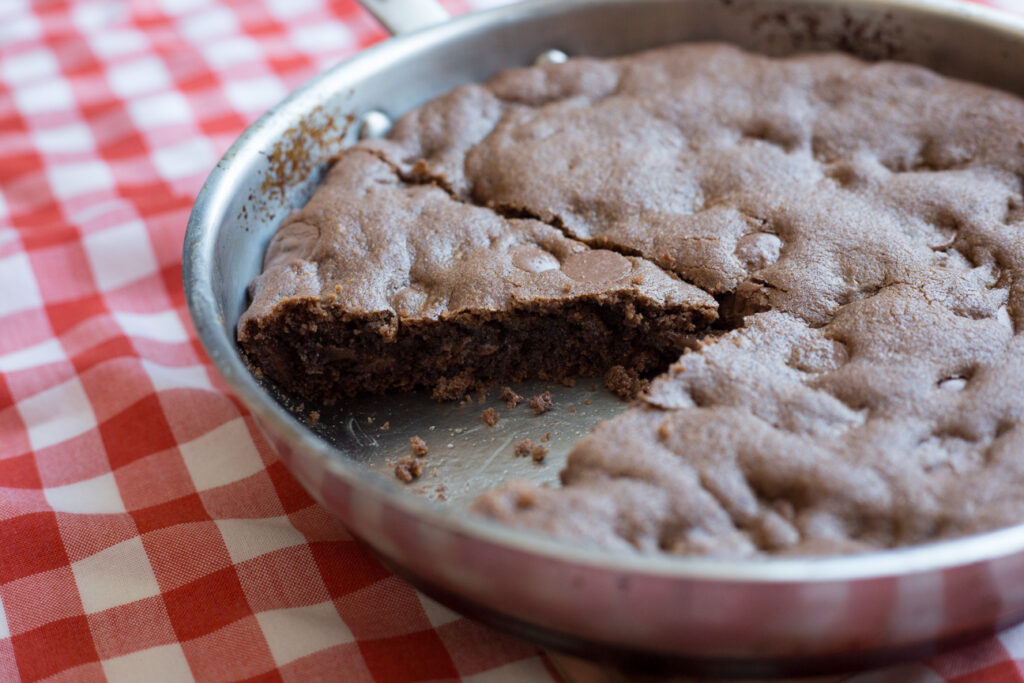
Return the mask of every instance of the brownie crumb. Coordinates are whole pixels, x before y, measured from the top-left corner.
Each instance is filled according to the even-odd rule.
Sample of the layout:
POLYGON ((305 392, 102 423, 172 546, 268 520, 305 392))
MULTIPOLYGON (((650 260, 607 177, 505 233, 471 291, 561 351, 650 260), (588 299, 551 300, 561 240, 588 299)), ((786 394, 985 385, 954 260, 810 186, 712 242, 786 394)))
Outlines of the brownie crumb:
POLYGON ((514 449, 514 453, 516 457, 525 457, 531 454, 534 444, 530 439, 525 439, 515 444, 514 449))
POLYGON ((630 400, 635 398, 647 388, 649 382, 639 376, 635 370, 628 370, 619 364, 609 369, 604 377, 604 385, 608 390, 624 399, 630 400))
POLYGON ((422 461, 415 457, 409 456, 404 456, 397 463, 394 470, 396 477, 406 483, 409 483, 417 479, 423 473, 423 465, 422 461))
POLYGON ((518 394, 509 387, 507 386, 502 388, 500 398, 505 401, 508 409, 514 409, 524 398, 518 394))
POLYGON ((542 462, 549 451, 547 447, 541 444, 535 444, 529 439, 525 439, 515 444, 514 453, 516 457, 525 457, 530 456, 536 462, 542 462))
POLYGON ((576 413, 576 409, 575 407, 571 407, 569 410, 570 413, 576 413))
POLYGON ((575 387, 576 383, 576 379, 572 377, 566 377, 561 379, 561 385, 571 388, 575 387))
POLYGON ((319 411, 311 411, 309 415, 310 425, 317 425, 321 417, 319 411))
POLYGON ((589 398, 584 401, 585 405, 591 405, 592 403, 591 398, 590 400, 589 398))
POLYGON ((414 436, 410 438, 411 449, 416 457, 424 457, 428 452, 428 447, 422 438, 418 436, 414 436))
POLYGON ((490 426, 494 426, 498 422, 499 418, 498 413, 494 409, 489 407, 481 413, 481 418, 486 424, 490 426))
POLYGON ((551 409, 554 405, 552 397, 549 391, 546 391, 528 400, 529 404, 533 410, 535 414, 539 415, 544 413, 551 409))
POLYGON ((386 421, 378 428, 382 431, 387 431, 390 427, 390 422, 386 421))
POLYGON ((540 440, 542 442, 548 442, 551 436, 551 432, 547 432, 540 440))

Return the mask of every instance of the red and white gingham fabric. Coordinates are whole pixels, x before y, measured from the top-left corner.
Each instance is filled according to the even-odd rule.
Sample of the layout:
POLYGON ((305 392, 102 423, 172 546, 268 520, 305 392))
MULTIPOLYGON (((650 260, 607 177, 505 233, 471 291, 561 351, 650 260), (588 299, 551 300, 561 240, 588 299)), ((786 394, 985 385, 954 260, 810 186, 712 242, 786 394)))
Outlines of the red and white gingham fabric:
MULTIPOLYGON (((207 362, 189 322, 182 290, 180 255, 184 228, 194 197, 219 155, 255 117, 307 78, 385 34, 352 0, 148 0, 112 2, 0 0, 0 680, 162 680, 516 681, 593 680, 599 670, 557 659, 458 616, 391 576, 296 484, 207 362)), ((856 677, 856 681, 1023 681, 1024 629, 1017 628, 978 645, 919 664, 856 677)), ((449 0, 448 9, 459 11, 489 3, 449 0)))

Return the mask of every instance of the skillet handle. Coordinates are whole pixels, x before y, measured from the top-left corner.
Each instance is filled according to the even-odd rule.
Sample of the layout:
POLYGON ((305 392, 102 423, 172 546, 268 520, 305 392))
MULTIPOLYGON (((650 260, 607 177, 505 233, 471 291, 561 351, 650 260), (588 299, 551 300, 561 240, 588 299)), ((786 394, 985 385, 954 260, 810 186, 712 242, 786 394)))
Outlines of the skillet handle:
POLYGON ((357 0, 360 4, 378 20, 392 35, 397 35, 411 32, 427 26, 442 22, 450 18, 448 14, 435 0, 357 0))

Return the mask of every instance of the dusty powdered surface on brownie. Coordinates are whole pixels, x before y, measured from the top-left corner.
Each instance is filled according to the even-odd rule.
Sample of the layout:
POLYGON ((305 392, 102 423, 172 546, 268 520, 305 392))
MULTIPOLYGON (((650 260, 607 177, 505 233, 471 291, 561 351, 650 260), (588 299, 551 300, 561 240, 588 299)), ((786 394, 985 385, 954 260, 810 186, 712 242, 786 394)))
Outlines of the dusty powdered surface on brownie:
MULTIPOLYGON (((388 139, 361 144, 387 167, 397 195, 431 191, 453 211, 481 212, 504 226, 525 225, 592 253, 577 264, 613 277, 621 266, 610 253, 675 274, 717 298, 721 326, 739 328, 684 355, 622 416, 604 424, 574 447, 558 491, 515 482, 484 496, 475 507, 481 513, 574 542, 632 551, 727 554, 847 552, 917 543, 1024 521, 1024 345, 1017 332, 1024 319, 1024 102, 1005 93, 947 79, 919 67, 891 63, 869 64, 836 53, 772 60, 720 45, 693 44, 608 61, 584 60, 505 72, 486 84, 462 87, 403 117, 388 139)), ((254 321, 294 295, 266 277, 268 295, 257 285, 254 321)), ((388 239, 406 235, 423 214, 418 208, 388 239)), ((322 295, 334 280, 322 277, 309 285, 308 296, 322 295)), ((334 192, 355 192, 351 212, 358 212, 365 192, 335 187, 334 192)), ((703 304, 690 292, 678 296, 693 311, 703 304)), ((294 223, 317 224, 308 206, 294 223)), ((573 279, 561 255, 559 274, 573 279)))

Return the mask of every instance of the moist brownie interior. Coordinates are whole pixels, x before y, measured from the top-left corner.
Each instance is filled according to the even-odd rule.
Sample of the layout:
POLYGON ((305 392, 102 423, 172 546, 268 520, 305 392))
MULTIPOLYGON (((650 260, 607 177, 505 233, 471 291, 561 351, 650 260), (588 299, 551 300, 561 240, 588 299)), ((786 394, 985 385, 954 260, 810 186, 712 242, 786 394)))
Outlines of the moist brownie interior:
POLYGON ((342 155, 307 207, 285 222, 268 250, 265 272, 252 285, 253 304, 240 323, 239 342, 257 366, 294 393, 313 398, 428 385, 443 399, 498 381, 599 372, 615 364, 650 373, 676 361, 624 414, 603 424, 573 447, 560 490, 513 482, 480 498, 477 512, 574 542, 627 551, 739 555, 849 552, 926 542, 1024 521, 1024 258, 1024 101, 1001 91, 953 80, 910 64, 865 62, 836 53, 770 59, 720 44, 693 44, 609 60, 585 60, 506 71, 485 84, 461 87, 405 115, 386 139, 364 142, 342 155), (699 338, 713 327, 733 331, 699 338))

